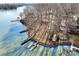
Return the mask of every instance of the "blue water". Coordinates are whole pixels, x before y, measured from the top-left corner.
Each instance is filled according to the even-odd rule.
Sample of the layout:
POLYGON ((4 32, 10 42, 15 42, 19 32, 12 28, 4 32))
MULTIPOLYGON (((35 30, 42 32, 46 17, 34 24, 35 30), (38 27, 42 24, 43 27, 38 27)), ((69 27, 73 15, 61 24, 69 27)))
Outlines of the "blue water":
MULTIPOLYGON (((18 50, 19 51, 18 49, 20 49, 21 45, 20 45, 24 39, 25 40, 28 36, 27 36, 27 33, 23 33, 21 34, 19 32, 25 29, 25 27, 20 22, 11 22, 11 20, 16 20, 17 17, 17 13, 16 10, 0 10, 0 55, 8 55, 8 54, 10 55, 12 55, 12 53, 14 54, 13 51, 18 52, 14 50, 18 50), (13 52, 11 53, 11 52, 13 52), (10 54, 9 54, 10 53, 10 54)), ((22 50, 23 48, 20 51, 22 50)))
MULTIPOLYGON (((24 26, 19 22, 11 22, 11 20, 16 20, 17 16, 17 11, 15 10, 0 10, 0 55, 3 56, 23 56, 21 55, 26 56, 46 56, 44 55, 49 56, 55 55, 53 56, 58 55, 60 55, 62 53, 63 49, 64 48, 68 49, 71 47, 69 46, 58 46, 50 48, 51 47, 45 47, 41 45, 38 44, 38 45, 33 51, 30 47, 31 45, 35 43, 35 42, 30 41, 23 45, 21 45, 22 42, 28 38, 28 33, 27 32, 25 33, 18 33, 21 31, 27 28, 24 26)), ((74 51, 73 50, 72 55, 79 55, 79 53, 74 51)))

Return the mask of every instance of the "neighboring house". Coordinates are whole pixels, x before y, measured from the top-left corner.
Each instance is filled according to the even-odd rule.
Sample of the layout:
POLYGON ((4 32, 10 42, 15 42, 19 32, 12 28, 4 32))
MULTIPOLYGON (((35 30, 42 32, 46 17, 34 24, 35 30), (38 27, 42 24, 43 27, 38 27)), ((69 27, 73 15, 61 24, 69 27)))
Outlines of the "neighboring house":
POLYGON ((37 11, 36 10, 34 7, 30 6, 21 6, 23 7, 18 7, 17 10, 17 15, 19 16, 16 16, 20 19, 24 19, 24 18, 29 16, 27 15, 31 15, 29 17, 33 16, 31 17, 36 16, 37 11))

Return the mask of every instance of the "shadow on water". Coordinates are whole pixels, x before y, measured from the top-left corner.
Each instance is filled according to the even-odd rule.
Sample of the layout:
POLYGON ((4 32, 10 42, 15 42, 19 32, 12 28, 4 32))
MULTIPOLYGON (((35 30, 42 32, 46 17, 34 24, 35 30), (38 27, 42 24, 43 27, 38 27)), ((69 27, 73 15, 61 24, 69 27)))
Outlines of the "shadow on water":
MULTIPOLYGON (((27 38, 27 33, 23 33, 21 34, 18 32, 24 28, 24 26, 23 26, 19 23, 17 24, 13 24, 9 31, 5 34, 3 39, 0 41, 2 44, 1 43, 0 47, 6 49, 6 52, 11 51, 15 50, 13 51, 18 50, 17 48, 19 47, 22 48, 23 47, 20 47, 20 46, 21 42, 25 39, 27 38), (2 45, 2 46, 1 47, 1 45, 2 45)), ((21 51, 22 49, 19 50, 21 51)), ((23 49, 24 49, 25 48, 23 48, 23 49)), ((4 55, 5 55, 5 54, 4 53, 4 55)))

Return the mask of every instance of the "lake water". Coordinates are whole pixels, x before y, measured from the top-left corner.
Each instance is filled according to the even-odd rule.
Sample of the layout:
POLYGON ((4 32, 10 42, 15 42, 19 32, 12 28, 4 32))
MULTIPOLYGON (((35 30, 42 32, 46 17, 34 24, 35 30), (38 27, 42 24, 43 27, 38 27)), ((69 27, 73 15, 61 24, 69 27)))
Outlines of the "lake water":
MULTIPOLYGON (((69 49, 71 47, 69 46, 60 46, 49 48, 50 47, 45 47, 41 45, 38 45, 33 51, 30 47, 31 45, 35 43, 35 42, 30 41, 23 45, 21 45, 22 42, 28 38, 28 33, 18 33, 21 31, 25 29, 27 27, 23 26, 20 22, 11 22, 11 20, 16 20, 17 16, 17 11, 15 10, 0 10, 0 55, 5 56, 19 56, 17 55, 22 56, 20 55, 26 56, 30 56, 34 55, 35 56, 40 55, 41 56, 45 55, 49 56, 56 55, 61 55, 62 51, 63 53, 63 48, 69 49)), ((74 51, 70 54, 73 55, 79 55, 79 53, 75 51, 74 51)))

